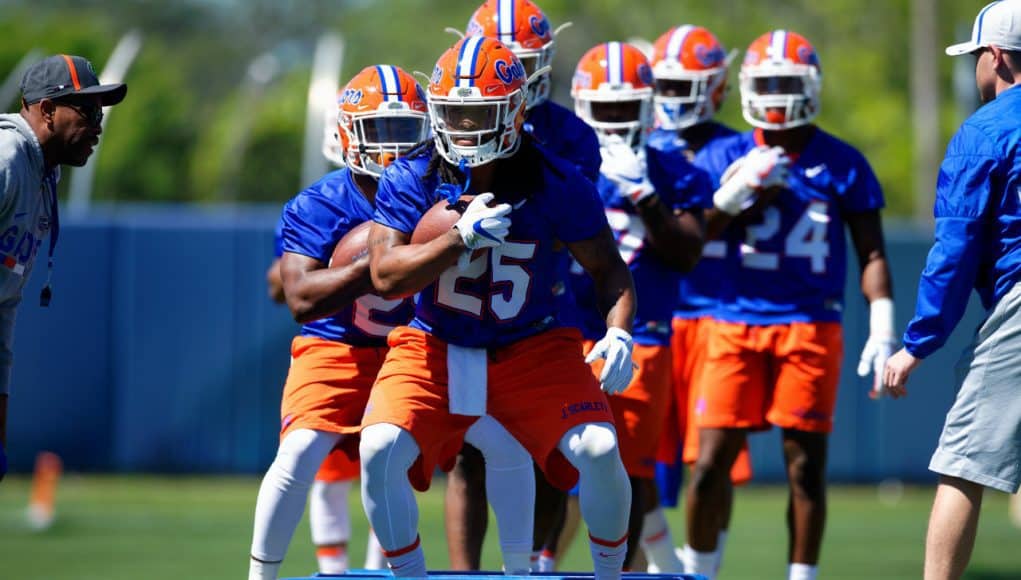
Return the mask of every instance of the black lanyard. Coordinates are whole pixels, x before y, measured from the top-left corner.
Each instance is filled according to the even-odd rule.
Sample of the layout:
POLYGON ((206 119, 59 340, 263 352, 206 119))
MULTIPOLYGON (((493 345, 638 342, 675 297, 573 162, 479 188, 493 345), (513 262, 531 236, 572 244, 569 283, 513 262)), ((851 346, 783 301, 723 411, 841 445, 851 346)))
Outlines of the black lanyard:
POLYGON ((48 307, 52 297, 51 280, 54 262, 54 254, 59 234, 59 221, 57 191, 57 173, 54 169, 44 179, 49 190, 48 194, 49 224, 50 238, 49 243, 48 254, 47 275, 46 282, 40 294, 40 305, 43 307, 48 307))

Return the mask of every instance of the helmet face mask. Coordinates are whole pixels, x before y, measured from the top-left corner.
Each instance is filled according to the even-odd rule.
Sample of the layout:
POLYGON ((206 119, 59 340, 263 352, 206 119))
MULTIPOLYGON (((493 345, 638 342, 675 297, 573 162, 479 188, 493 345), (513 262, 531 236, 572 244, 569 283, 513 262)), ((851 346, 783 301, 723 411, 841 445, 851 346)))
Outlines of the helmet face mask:
POLYGON ((648 98, 604 100, 590 99, 578 99, 581 110, 578 115, 595 130, 602 146, 614 138, 622 140, 633 149, 638 150, 644 145, 647 129, 651 123, 650 104, 648 98))
POLYGON ((740 85, 743 116, 747 122, 756 127, 769 130, 784 130, 810 124, 818 114, 820 106, 821 74, 817 56, 814 49, 808 41, 796 33, 779 30, 762 36, 750 46, 740 73, 740 85))
POLYGON ((572 94, 575 104, 575 113, 595 131, 602 146, 621 140, 637 151, 643 147, 652 125, 652 73, 645 56, 635 47, 624 43, 610 42, 592 48, 579 61, 572 84, 572 94))
POLYGON ((412 77, 398 67, 379 65, 367 67, 352 79, 340 94, 337 122, 339 138, 343 153, 344 164, 353 172, 378 178, 387 165, 429 137, 428 108, 424 93, 412 77))
POLYGON ((416 145, 428 138, 429 128, 428 117, 425 113, 404 108, 395 110, 391 109, 374 113, 354 115, 341 112, 339 125, 347 137, 349 145, 346 151, 347 165, 353 171, 379 177, 385 167, 416 145))
POLYGON ((435 144, 440 155, 451 164, 458 165, 463 161, 469 167, 475 167, 514 154, 520 143, 520 132, 524 123, 526 78, 523 65, 509 48, 491 37, 465 37, 442 55, 437 63, 429 88, 428 103, 435 144))
POLYGON ((654 111, 657 124, 663 129, 680 130, 711 119, 717 110, 717 101, 722 101, 722 94, 726 80, 727 68, 718 68, 700 72, 679 72, 663 74, 655 72, 654 111))
POLYGON ((533 79, 531 78, 534 73, 544 67, 552 65, 554 50, 554 44, 551 40, 546 46, 537 50, 511 48, 518 57, 524 68, 526 78, 530 78, 526 93, 526 111, 548 100, 551 90, 551 80, 549 72, 544 73, 533 79))
POLYGON ((683 25, 672 28, 658 38, 654 44, 653 73, 655 80, 654 112, 657 125, 662 129, 679 130, 710 120, 722 104, 726 94, 727 76, 730 59, 714 35, 706 28, 690 25, 683 25))

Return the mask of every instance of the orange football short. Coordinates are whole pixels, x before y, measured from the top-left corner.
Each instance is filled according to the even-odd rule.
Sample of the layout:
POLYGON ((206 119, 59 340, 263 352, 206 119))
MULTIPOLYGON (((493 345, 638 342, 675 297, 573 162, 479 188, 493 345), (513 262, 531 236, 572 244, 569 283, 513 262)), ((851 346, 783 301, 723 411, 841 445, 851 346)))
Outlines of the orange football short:
MULTIPOLYGON (((565 432, 576 425, 594 422, 612 423, 613 419, 608 403, 583 358, 580 333, 574 328, 557 328, 489 352, 487 404, 487 413, 501 423, 531 454, 552 484, 565 490, 577 483, 578 473, 556 449, 565 432)), ((409 479, 416 490, 427 490, 436 465, 449 472, 463 442, 464 434, 478 417, 450 414, 447 390, 446 343, 433 335, 407 327, 398 327, 388 337, 390 351, 376 381, 362 423, 363 427, 379 423, 394 424, 410 432, 419 446, 420 455, 409 471, 409 479)))
POLYGON ((696 407, 698 427, 745 428, 753 430, 768 429, 769 425, 811 432, 830 433, 832 426, 843 348, 841 324, 834 322, 816 322, 769 325, 754 325, 716 321, 708 321, 710 327, 707 355, 702 372, 703 389, 696 407))
MULTIPOLYGON (((633 344, 632 359, 638 365, 630 384, 622 393, 608 397, 616 426, 621 456, 628 475, 632 477, 650 479, 655 477, 655 454, 667 415, 671 386, 671 359, 669 347, 663 346, 650 346, 633 344)), ((605 362, 601 359, 592 364, 593 375, 598 378, 605 362)), ((588 353, 594 345, 594 341, 585 341, 584 352, 588 353)))
POLYGON ((353 480, 360 476, 360 461, 351 458, 344 450, 338 449, 334 449, 328 455, 321 465, 319 470, 315 476, 315 480, 330 483, 353 480))
MULTIPOLYGON (((676 429, 672 434, 664 431, 658 454, 658 460, 668 464, 674 461, 678 439, 683 445, 683 462, 690 465, 696 461, 698 454, 698 428, 695 421, 695 406, 706 383, 700 376, 706 355, 710 318, 704 317, 687 319, 675 317, 672 324, 671 348, 673 359, 672 371, 673 395, 668 421, 676 429), (666 462, 663 457, 670 457, 666 462)), ((753 473, 747 441, 736 459, 730 473, 732 484, 743 485, 752 479, 753 473)))
MULTIPOLYGON (((281 406, 281 439, 292 430, 301 428, 353 435, 359 433, 361 419, 372 385, 385 357, 386 347, 357 347, 316 337, 297 336, 292 343, 291 354, 292 360, 285 385, 281 406)), ((340 446, 353 461, 357 462, 358 437, 350 436, 344 438, 340 446)))

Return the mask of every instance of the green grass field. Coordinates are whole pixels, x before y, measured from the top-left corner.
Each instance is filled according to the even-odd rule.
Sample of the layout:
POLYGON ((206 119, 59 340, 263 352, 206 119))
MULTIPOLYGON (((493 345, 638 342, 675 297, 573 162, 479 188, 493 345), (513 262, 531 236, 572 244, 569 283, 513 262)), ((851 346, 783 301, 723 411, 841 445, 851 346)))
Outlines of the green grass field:
MULTIPOLYGON (((40 534, 29 530, 23 516, 30 486, 26 477, 11 477, 0 483, 0 578, 13 580, 218 579, 246 577, 253 507, 259 481, 253 477, 181 478, 126 476, 67 475, 58 493, 58 519, 52 528, 40 534)), ((932 493, 930 488, 907 488, 898 501, 879 502, 875 487, 836 487, 831 490, 828 526, 820 576, 827 579, 920 578, 925 529, 932 493)), ((786 533, 783 522, 786 490, 778 487, 754 487, 739 491, 722 579, 785 578, 786 533)), ((1009 524, 1005 494, 987 493, 978 542, 967 579, 1000 580, 1021 578, 1021 532, 1009 524)), ((420 495, 421 535, 431 569, 444 569, 448 564, 442 524, 442 478, 429 493, 420 495)), ((281 572, 285 576, 308 575, 316 569, 306 521, 302 522, 281 572)), ((355 566, 362 564, 366 523, 355 491, 350 498, 353 514, 352 558, 355 566)), ((589 567, 587 548, 579 540, 568 554, 565 569, 584 570, 589 567)), ((486 542, 484 565, 492 570, 500 568, 494 530, 486 542)), ((670 517, 678 542, 683 536, 683 512, 671 510, 670 517)))

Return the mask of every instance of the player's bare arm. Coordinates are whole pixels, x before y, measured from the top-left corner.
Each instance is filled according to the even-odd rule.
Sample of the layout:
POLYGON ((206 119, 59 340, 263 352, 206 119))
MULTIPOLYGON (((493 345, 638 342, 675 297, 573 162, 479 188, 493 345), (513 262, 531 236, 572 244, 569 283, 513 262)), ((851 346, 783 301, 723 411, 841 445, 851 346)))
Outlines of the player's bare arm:
POLYGON ((892 283, 885 251, 885 245, 879 210, 871 211, 851 213, 845 215, 845 221, 849 229, 858 259, 861 271, 861 290, 866 299, 871 302, 879 298, 892 298, 892 283))
POLYGON ((700 259, 704 242, 704 221, 700 211, 696 212, 681 210, 673 212, 663 204, 657 195, 652 195, 635 205, 645 225, 649 243, 656 253, 671 267, 682 272, 687 272, 693 269, 700 259))
POLYGON ((411 296, 437 279, 443 271, 454 265, 466 248, 460 235, 454 228, 426 243, 410 244, 410 234, 374 222, 369 233, 368 243, 371 278, 377 293, 387 299, 411 296))
POLYGON ((343 267, 331 268, 314 258, 286 251, 280 261, 281 276, 286 302, 296 322, 304 324, 333 314, 348 306, 359 297, 373 290, 369 272, 369 261, 367 256, 343 267))
POLYGON ((590 239, 568 244, 569 251, 593 280, 600 311, 606 313, 607 326, 620 328, 631 334, 636 308, 636 296, 629 268, 621 258, 611 232, 607 226, 601 233, 590 239))
POLYGON ((267 269, 266 275, 268 296, 274 303, 282 304, 286 302, 280 270, 280 258, 275 258, 267 269))

